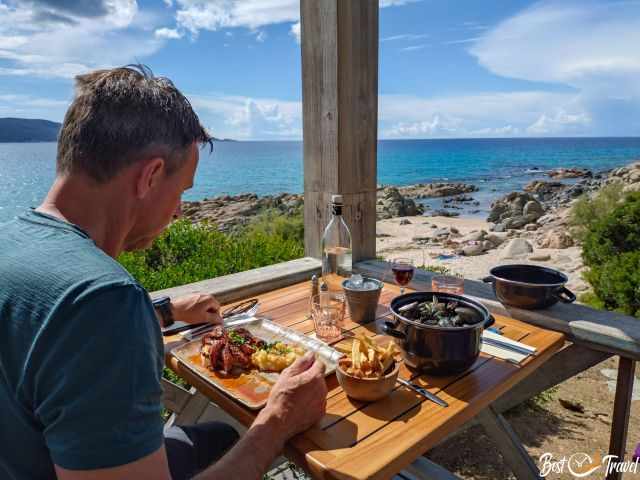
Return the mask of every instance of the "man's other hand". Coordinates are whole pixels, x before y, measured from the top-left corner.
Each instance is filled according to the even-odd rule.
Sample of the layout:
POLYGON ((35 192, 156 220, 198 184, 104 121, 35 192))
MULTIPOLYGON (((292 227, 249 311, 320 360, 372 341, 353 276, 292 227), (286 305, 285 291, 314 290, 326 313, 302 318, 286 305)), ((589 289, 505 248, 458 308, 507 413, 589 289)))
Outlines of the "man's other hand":
POLYGON ((327 385, 324 378, 325 366, 323 362, 315 358, 311 351, 304 356, 298 359, 288 368, 283 371, 271 392, 267 404, 261 413, 267 423, 274 418, 282 436, 282 443, 286 442, 292 436, 308 429, 324 415, 326 406, 327 385))
POLYGON ((192 324, 206 322, 217 324, 222 324, 222 318, 220 312, 220 304, 211 294, 196 293, 176 298, 171 300, 172 312, 174 320, 192 324))

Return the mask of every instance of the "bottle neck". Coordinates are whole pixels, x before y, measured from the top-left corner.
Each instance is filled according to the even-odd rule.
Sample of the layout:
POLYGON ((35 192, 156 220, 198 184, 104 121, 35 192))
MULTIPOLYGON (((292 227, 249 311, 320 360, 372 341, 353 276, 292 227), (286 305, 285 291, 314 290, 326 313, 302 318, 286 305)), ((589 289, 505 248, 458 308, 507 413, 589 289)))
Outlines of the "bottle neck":
POLYGON ((342 215, 342 211, 343 205, 336 204, 332 204, 331 208, 332 210, 332 214, 335 216, 340 216, 342 215))

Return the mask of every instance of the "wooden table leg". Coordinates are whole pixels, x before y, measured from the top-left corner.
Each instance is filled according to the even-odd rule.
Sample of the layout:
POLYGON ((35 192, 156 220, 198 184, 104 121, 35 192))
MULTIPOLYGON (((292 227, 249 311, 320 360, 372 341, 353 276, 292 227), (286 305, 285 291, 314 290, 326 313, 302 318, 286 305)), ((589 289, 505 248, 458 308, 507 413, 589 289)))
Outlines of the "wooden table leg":
MULTIPOLYGON (((611 433, 609 450, 609 454, 617 456, 617 461, 622 461, 625 453, 628 426, 633 388, 635 368, 635 361, 620 356, 619 362, 611 433)), ((612 472, 607 475, 606 480, 619 480, 623 477, 621 472, 612 472)))
POLYGON ((538 468, 525 449, 517 435, 502 415, 498 413, 490 406, 479 413, 476 418, 483 427, 487 433, 496 444, 500 451, 506 464, 511 468, 518 480, 539 480, 541 476, 538 468))

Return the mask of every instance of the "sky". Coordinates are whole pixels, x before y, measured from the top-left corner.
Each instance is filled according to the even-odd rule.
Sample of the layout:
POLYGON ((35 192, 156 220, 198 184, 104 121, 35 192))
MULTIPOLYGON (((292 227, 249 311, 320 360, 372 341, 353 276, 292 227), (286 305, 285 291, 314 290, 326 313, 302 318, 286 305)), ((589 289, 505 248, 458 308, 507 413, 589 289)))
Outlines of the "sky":
MULTIPOLYGON (((379 77, 379 138, 446 138, 580 136, 640 136, 640 0, 617 1, 433 0, 380 0, 379 77)), ((60 122, 73 95, 73 76, 94 69, 144 62, 158 75, 169 77, 192 103, 202 121, 215 137, 243 140, 300 140, 302 136, 301 79, 299 0, 0 0, 0 117, 44 118, 60 122)))

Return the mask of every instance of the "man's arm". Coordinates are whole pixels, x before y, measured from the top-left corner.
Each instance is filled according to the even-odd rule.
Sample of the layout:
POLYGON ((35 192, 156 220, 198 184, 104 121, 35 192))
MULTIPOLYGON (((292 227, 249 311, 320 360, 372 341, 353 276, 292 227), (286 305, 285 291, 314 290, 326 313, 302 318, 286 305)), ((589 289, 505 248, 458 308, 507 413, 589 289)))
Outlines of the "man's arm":
MULTIPOLYGON (((327 387, 324 378, 324 364, 316 360, 312 354, 308 354, 282 373, 278 381, 274 386, 266 406, 259 414, 247 433, 223 458, 196 477, 200 480, 219 480, 233 478, 252 480, 261 478, 273 461, 281 452, 286 441, 292 436, 310 428, 325 412, 327 387)), ((170 480, 170 475, 165 450, 163 446, 155 452, 134 462, 116 467, 96 470, 72 471, 56 466, 56 472, 60 480, 109 480, 125 478, 152 478, 162 480, 170 480)))

